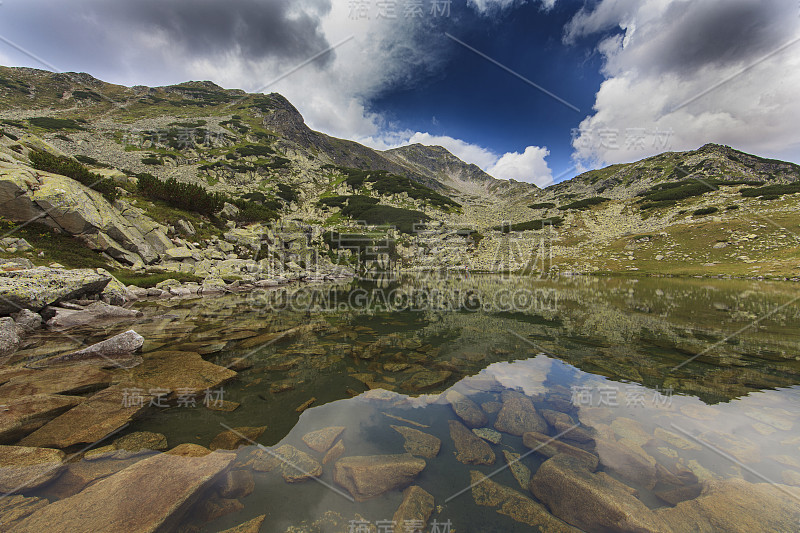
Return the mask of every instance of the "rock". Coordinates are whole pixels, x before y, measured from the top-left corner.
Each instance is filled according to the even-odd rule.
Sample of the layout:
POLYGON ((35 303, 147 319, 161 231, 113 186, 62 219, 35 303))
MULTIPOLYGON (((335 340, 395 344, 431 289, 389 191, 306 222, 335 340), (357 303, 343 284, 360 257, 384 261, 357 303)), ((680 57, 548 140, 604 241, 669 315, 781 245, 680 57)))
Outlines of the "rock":
POLYGON ((11 258, 0 258, 0 270, 4 271, 13 270, 21 270, 34 268, 33 264, 30 260, 26 258, 13 257, 11 258))
POLYGON ((644 452, 635 442, 623 443, 624 439, 618 443, 608 439, 598 439, 596 443, 596 451, 600 458, 600 462, 608 470, 615 473, 620 477, 625 480, 651 490, 656 484, 656 461, 644 452))
POLYGON ((547 423, 536 411, 531 400, 522 394, 511 391, 505 391, 503 394, 503 406, 498 414, 494 427, 499 431, 511 434, 511 435, 520 436, 527 432, 534 432, 543 433, 547 431, 547 423))
POLYGON ((211 410, 225 412, 232 412, 237 409, 241 405, 237 402, 230 401, 224 400, 213 400, 205 403, 204 404, 205 407, 211 410))
POLYGON ((84 401, 82 397, 43 394, 42 395, 28 396, 11 400, 6 399, 0 400, 0 403, 4 404, 3 410, 0 414, 0 443, 4 444, 18 441, 28 434, 41 427, 54 418, 84 401))
POLYGON ((14 353, 17 349, 21 341, 18 334, 15 322, 11 317, 4 317, 0 319, 0 357, 8 356, 14 353))
POLYGON ((315 477, 319 477, 322 473, 322 465, 310 455, 290 445, 282 445, 277 448, 271 450, 259 448, 256 452, 256 463, 253 468, 260 471, 271 471, 277 468, 287 483, 301 482, 315 477))
POLYGON ((29 333, 41 327, 42 323, 42 318, 39 314, 29 310, 30 309, 24 309, 13 315, 12 316, 18 329, 25 333, 29 333))
POLYGON ((431 370, 423 370, 425 371, 418 372, 402 383, 402 387, 411 391, 420 391, 432 388, 440 385, 447 381, 451 376, 452 372, 448 370, 433 371, 431 370))
POLYGON ((46 360, 39 365, 54 365, 66 363, 80 363, 91 361, 103 365, 129 367, 124 361, 142 348, 145 339, 133 330, 130 330, 80 350, 46 360))
POLYGON ((403 499, 393 517, 394 525, 396 531, 404 533, 423 533, 427 531, 427 523, 434 508, 434 497, 423 489, 417 486, 410 486, 403 491, 403 499))
POLYGON ((449 390, 445 395, 446 400, 450 403, 457 416, 459 416, 467 427, 473 428, 485 426, 488 421, 486 414, 471 400, 466 396, 454 390, 449 390))
POLYGON ((531 470, 520 461, 521 454, 503 450, 503 454, 510 471, 523 490, 527 490, 530 484, 531 470))
POLYGON ((37 312, 47 306, 63 300, 75 299, 100 294, 111 280, 110 276, 102 275, 91 269, 60 270, 43 267, 13 271, 0 272, 0 315, 14 313, 24 308, 37 312))
POLYGON ((240 447, 253 445, 266 429, 266 426, 258 427, 239 427, 224 431, 215 436, 209 445, 209 449, 212 451, 220 449, 227 450, 235 450, 240 447))
POLYGON ((303 442, 312 449, 320 453, 325 453, 331 448, 336 440, 346 428, 344 426, 326 427, 325 428, 305 434, 302 438, 303 442))
POLYGON ((345 448, 341 439, 325 454, 322 461, 323 465, 327 464, 332 461, 335 461, 345 453, 345 448))
POLYGON ((619 437, 631 440, 640 446, 645 444, 653 438, 648 432, 643 429, 640 423, 632 419, 624 417, 614 418, 610 425, 613 430, 619 437))
POLYGON ((516 521, 534 527, 539 531, 551 533, 577 533, 579 532, 549 513, 543 505, 516 491, 498 484, 479 471, 470 471, 470 481, 473 498, 476 504, 482 506, 499 507, 497 513, 506 515, 516 521))
POLYGON ((546 505, 555 516, 580 529, 591 532, 608 531, 631 532, 672 532, 659 517, 632 494, 629 487, 602 472, 597 474, 591 473, 582 461, 566 455, 560 454, 544 462, 531 479, 530 489, 536 497, 546 505))
POLYGON ((98 301, 81 310, 66 309, 62 307, 51 308, 55 311, 55 315, 47 321, 47 326, 52 329, 61 329, 94 324, 100 322, 107 322, 127 320, 131 320, 142 316, 141 312, 136 311, 117 306, 110 305, 104 302, 98 301))
POLYGON ((220 278, 207 277, 203 282, 200 291, 200 293, 204 295, 215 294, 220 294, 224 293, 229 292, 225 281, 220 278))
POLYGON ((150 532, 172 530, 178 526, 182 517, 216 478, 227 469, 234 458, 234 454, 216 452, 203 457, 189 457, 167 454, 160 454, 140 461, 111 476, 96 482, 74 496, 55 502, 32 514, 20 522, 14 531, 18 533, 49 531, 91 531, 99 533, 125 531, 150 532))
POLYGON ((761 461, 760 446, 746 438, 740 435, 734 435, 717 431, 709 431, 700 435, 700 439, 714 447, 718 448, 734 457, 744 463, 756 463, 761 461))
POLYGON ((191 443, 183 443, 166 452, 168 454, 186 457, 203 457, 211 453, 211 450, 199 445, 191 443))
POLYGON ((502 408, 503 403, 492 401, 488 401, 490 402, 485 402, 481 404, 482 410, 489 414, 494 414, 499 412, 502 408))
POLYGON ((694 499, 678 503, 674 508, 660 509, 655 513, 676 531, 714 532, 719 531, 738 533, 757 531, 797 531, 797 526, 800 521, 800 507, 797 502, 800 497, 800 489, 782 485, 763 483, 752 483, 739 479, 729 479, 722 481, 710 481, 706 483, 700 496, 694 499))
POLYGON ((568 440, 580 443, 589 443, 593 442, 594 438, 590 431, 585 428, 579 427, 574 427, 578 425, 572 417, 566 413, 550 410, 542 410, 541 414, 548 424, 554 428, 556 434, 560 434, 562 440, 568 440))
POLYGON ((125 395, 129 386, 124 384, 117 384, 93 395, 80 404, 49 422, 23 439, 19 444, 27 446, 65 448, 78 444, 84 444, 96 442, 129 422, 148 406, 142 405, 125 406, 125 395))
POLYGON ((498 444, 501 442, 502 436, 499 432, 489 428, 475 428, 471 430, 479 437, 493 444, 498 444))
POLYGON ((433 435, 405 426, 391 425, 392 428, 403 436, 405 440, 404 445, 404 449, 410 454, 427 458, 432 458, 437 456, 439 452, 441 444, 441 440, 433 435))
POLYGON ((259 533, 262 525, 267 515, 261 515, 241 524, 232 528, 226 529, 218 533, 259 533))
POLYGON ((179 219, 176 223, 177 228, 183 233, 189 236, 193 236, 197 233, 194 227, 189 221, 183 219, 179 219))
MULTIPOLYGON (((223 207, 220 213, 224 219, 233 219, 239 214, 240 210, 235 206, 227 202, 225 202, 223 207)), ((226 233, 226 240, 229 240, 226 233)))
POLYGON ((683 501, 695 499, 702 493, 702 487, 699 483, 693 485, 685 486, 664 490, 657 490, 654 493, 658 498, 667 503, 674 506, 683 501))
POLYGON ((48 483, 61 474, 62 465, 65 455, 62 451, 53 449, 16 446, 0 446, 0 493, 7 494, 18 492, 27 492, 48 483))
POLYGON ((181 391, 197 395, 206 390, 214 390, 237 375, 234 371, 214 364, 204 360, 198 353, 183 351, 157 351, 148 353, 143 362, 134 368, 124 371, 128 381, 145 390, 156 389, 165 389, 169 391, 181 391))
POLYGON ((221 497, 236 499, 245 497, 252 493, 255 489, 255 482, 252 473, 248 470, 234 470, 226 473, 219 491, 221 497))
MULTIPOLYGON (((128 288, 107 271, 98 267, 97 271, 102 275, 106 275, 111 276, 111 280, 100 294, 100 297, 102 301, 108 304, 116 306, 121 306, 127 302, 136 300, 137 296, 127 289, 128 288)), ((143 269, 144 267, 143 263, 139 259, 139 263, 143 269)), ((133 266, 131 270, 138 270, 133 266)))
POLYGON ((0 387, 0 398, 15 398, 40 394, 74 394, 94 391, 110 386, 114 375, 108 371, 92 367, 68 367, 64 368, 49 368, 33 371, 13 378, 0 387))
POLYGON ((465 464, 481 464, 490 465, 495 463, 495 455, 491 448, 485 441, 474 434, 462 424, 454 420, 449 420, 450 435, 454 442, 456 449, 456 459, 465 464))
POLYGON ((361 502, 382 494, 388 491, 410 485, 416 477, 426 466, 426 461, 408 454, 390 455, 354 456, 342 458, 336 462, 334 470, 334 481, 350 492, 355 500, 361 502))
POLYGON ((673 432, 672 432, 659 427, 654 430, 654 436, 676 448, 684 450, 701 450, 702 448, 700 445, 685 438, 673 432))
POLYGON ((168 260, 178 261, 182 261, 185 259, 191 259, 193 256, 193 251, 186 247, 173 247, 165 250, 165 255, 168 260))
POLYGON ((543 434, 534 432, 528 432, 523 435, 523 442, 525 446, 546 457, 553 457, 559 454, 564 454, 574 458, 582 462, 588 469, 592 471, 596 470, 599 463, 598 457, 584 450, 575 447, 543 434))
POLYGON ((139 431, 121 437, 113 441, 113 445, 116 449, 133 454, 138 454, 153 451, 166 451, 168 448, 167 438, 164 434, 144 431, 139 431))
POLYGON ((20 495, 10 495, 0 498, 0 530, 9 531, 21 520, 49 504, 48 500, 36 497, 27 497, 20 495))

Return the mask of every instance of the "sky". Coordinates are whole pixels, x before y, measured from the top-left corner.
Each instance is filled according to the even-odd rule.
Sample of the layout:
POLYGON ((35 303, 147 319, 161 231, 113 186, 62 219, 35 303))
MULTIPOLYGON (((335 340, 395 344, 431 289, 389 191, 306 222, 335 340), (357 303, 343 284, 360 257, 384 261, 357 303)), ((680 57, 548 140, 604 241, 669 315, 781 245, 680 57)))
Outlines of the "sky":
POLYGON ((121 0, 1 0, 0 5, 0 64, 89 73, 112 84, 161 86, 191 80, 210 80, 224 87, 283 94, 298 108, 311 128, 382 150, 412 143, 439 145, 497 177, 546 185, 568 179, 582 171, 640 159, 666 151, 695 149, 709 142, 729 145, 749 153, 800 162, 800 2, 794 0, 121 0))

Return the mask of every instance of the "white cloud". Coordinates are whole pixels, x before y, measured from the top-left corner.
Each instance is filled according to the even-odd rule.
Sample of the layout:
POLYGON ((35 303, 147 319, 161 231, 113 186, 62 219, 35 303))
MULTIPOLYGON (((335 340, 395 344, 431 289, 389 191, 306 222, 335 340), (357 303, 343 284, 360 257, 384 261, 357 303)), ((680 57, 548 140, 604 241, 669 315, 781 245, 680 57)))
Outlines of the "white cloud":
MULTIPOLYGON (((470 5, 480 13, 485 14, 505 9, 517 5, 526 3, 530 0, 468 0, 468 5, 470 5)), ((538 0, 544 10, 549 10, 555 5, 556 0, 538 0)))
POLYGON ((618 27, 621 33, 598 42, 598 50, 604 58, 603 72, 606 78, 596 95, 593 114, 580 123, 581 134, 573 142, 575 159, 590 166, 637 160, 663 151, 695 149, 708 142, 727 144, 752 153, 796 160, 800 159, 800 101, 796 96, 796 88, 800 83, 800 42, 774 54, 775 50, 800 37, 800 22, 797 3, 792 0, 777 0, 767 3, 756 0, 709 0, 705 2, 687 2, 680 0, 603 0, 592 9, 579 12, 565 28, 565 42, 571 42, 618 27))
POLYGON ((523 153, 514 152, 505 154, 491 167, 486 171, 491 175, 498 178, 529 182, 542 187, 552 184, 552 172, 545 159, 549 154, 549 150, 544 147, 528 146, 523 153))

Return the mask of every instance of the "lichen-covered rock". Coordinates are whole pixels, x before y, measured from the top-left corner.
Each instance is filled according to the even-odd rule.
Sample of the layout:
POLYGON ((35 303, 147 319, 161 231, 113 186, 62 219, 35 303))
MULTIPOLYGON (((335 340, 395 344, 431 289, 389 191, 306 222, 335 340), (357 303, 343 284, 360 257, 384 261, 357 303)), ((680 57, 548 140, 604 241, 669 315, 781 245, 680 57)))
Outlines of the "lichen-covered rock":
POLYGON ((4 398, 0 400, 5 406, 0 418, 0 444, 17 442, 26 435, 41 427, 51 420, 84 401, 83 397, 49 394, 34 395, 9 400, 4 398))
POLYGON ((404 437, 404 449, 410 454, 428 458, 432 458, 437 456, 440 450, 441 442, 439 438, 424 432, 406 426, 392 425, 390 426, 404 437))
POLYGON ((453 420, 449 420, 450 435, 456 447, 456 459, 461 462, 467 464, 482 464, 489 465, 494 464, 496 458, 494 453, 488 443, 474 434, 460 422, 453 420))
POLYGON ((320 453, 325 453, 332 447, 336 440, 346 428, 343 426, 337 426, 333 427, 328 427, 305 434, 302 438, 303 442, 312 449, 320 453))
POLYGON ((46 484, 61 474, 62 463, 65 457, 64 452, 54 449, 17 446, 0 446, 0 492, 4 494, 26 492, 46 484))
POLYGON ((360 502, 380 495, 388 491, 410 485, 426 465, 426 461, 408 454, 389 455, 359 456, 341 458, 335 465, 334 474, 334 481, 349 491, 356 501, 360 502))
POLYGON ((449 390, 445 395, 446 400, 449 402, 456 414, 461 418, 465 425, 471 428, 481 427, 485 425, 488 420, 486 414, 471 400, 466 396, 455 390, 449 390))
POLYGON ((13 354, 17 349, 21 341, 19 337, 17 328, 14 320, 9 317, 0 318, 0 357, 4 357, 13 354))
POLYGON ((125 332, 80 350, 67 354, 55 357, 42 362, 38 366, 94 361, 103 366, 119 366, 130 367, 121 363, 118 358, 122 356, 129 356, 139 350, 144 345, 144 338, 131 329, 125 332))
POLYGON ((8 314, 20 311, 23 308, 38 312, 46 306, 65 300, 73 299, 100 294, 111 280, 110 276, 100 274, 96 271, 91 269, 80 269, 68 270, 43 267, 38 267, 30 269, 0 272, 0 314, 8 314))
POLYGON ((532 431, 543 433, 547 431, 547 423, 537 412, 531 400, 527 397, 519 393, 512 391, 503 391, 503 406, 498 414, 494 427, 499 431, 511 434, 517 436, 521 436, 526 432, 532 431))
POLYGON ((396 531, 406 533, 422 533, 428 531, 427 522, 434 509, 434 497, 423 489, 417 486, 410 486, 403 491, 403 500, 394 515, 393 520, 395 524, 396 531))

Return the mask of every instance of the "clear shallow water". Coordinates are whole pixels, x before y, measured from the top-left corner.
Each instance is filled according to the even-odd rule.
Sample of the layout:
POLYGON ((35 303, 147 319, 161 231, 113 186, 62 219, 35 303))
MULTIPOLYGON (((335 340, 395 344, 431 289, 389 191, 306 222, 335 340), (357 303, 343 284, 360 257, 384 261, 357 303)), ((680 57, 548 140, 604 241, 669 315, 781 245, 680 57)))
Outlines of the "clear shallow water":
MULTIPOLYGON (((638 491, 638 498, 652 509, 670 506, 657 493, 673 488, 657 470, 685 472, 690 485, 710 479, 742 478, 753 483, 796 483, 800 472, 800 320, 794 300, 799 293, 793 285, 747 281, 595 278, 567 280, 556 284, 525 279, 480 276, 467 279, 405 280, 395 283, 311 286, 213 299, 139 304, 146 316, 134 328, 148 340, 145 350, 204 350, 206 359, 224 366, 244 356, 253 365, 224 386, 224 399, 242 404, 233 413, 181 406, 155 410, 125 430, 164 433, 171 447, 186 442, 206 445, 226 427, 267 426, 258 443, 268 446, 290 444, 320 460, 323 455, 309 449, 301 439, 308 432, 331 426, 343 426, 344 456, 404 453, 404 439, 391 425, 410 426, 441 439, 441 449, 413 482, 433 495, 436 507, 430 520, 451 521, 453 531, 531 531, 531 527, 498 513, 497 507, 477 505, 470 489, 470 470, 490 474, 506 465, 502 450, 525 454, 531 451, 519 436, 502 433, 500 443, 490 445, 497 458, 493 465, 467 465, 457 461, 448 421, 460 420, 442 393, 456 389, 487 411, 487 427, 493 427, 504 391, 519 391, 531 399, 537 412, 564 413, 595 437, 592 444, 564 441, 600 455, 600 468, 638 491), (642 469, 619 464, 617 444, 639 457, 642 469), (301 414, 296 409, 313 397, 315 403, 301 414)), ((256 489, 240 500, 243 508, 207 523, 196 518, 191 525, 214 532, 266 513, 262 531, 285 531, 291 526, 308 525, 333 510, 345 526, 358 514, 371 523, 391 519, 403 497, 398 489, 361 503, 351 502, 333 481, 331 462, 318 480, 288 484, 275 472, 253 471, 256 489)), ((532 497, 506 468, 492 476, 493 481, 532 497)), ((531 452, 520 460, 534 474, 547 457, 531 452)), ((245 468, 256 447, 239 448, 238 467, 245 468)), ((545 433, 553 437, 562 432, 550 423, 545 433)))

